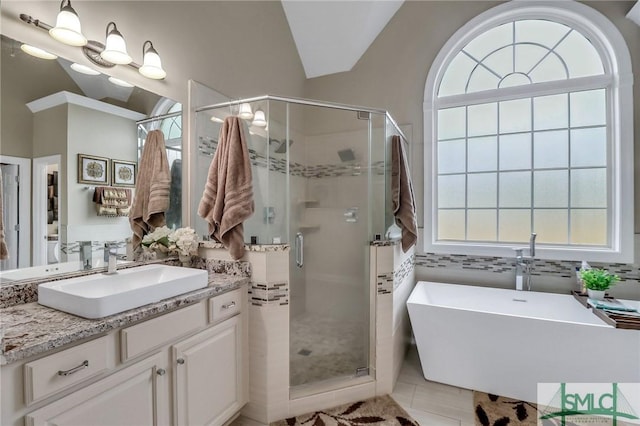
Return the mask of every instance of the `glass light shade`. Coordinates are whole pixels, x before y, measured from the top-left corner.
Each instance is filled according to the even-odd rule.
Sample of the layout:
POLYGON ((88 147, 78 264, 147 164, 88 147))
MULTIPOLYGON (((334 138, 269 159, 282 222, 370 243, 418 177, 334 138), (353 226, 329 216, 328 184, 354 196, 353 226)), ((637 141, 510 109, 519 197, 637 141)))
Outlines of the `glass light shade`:
POLYGON ((69 5, 62 7, 57 17, 55 27, 49 30, 51 37, 65 44, 76 46, 83 46, 87 44, 87 40, 81 32, 81 25, 78 16, 73 8, 69 5))
POLYGON ((261 110, 257 110, 255 113, 252 124, 253 126, 262 127, 266 127, 267 123, 266 121, 264 112, 261 110))
POLYGON ((90 75, 98 75, 101 73, 87 66, 75 63, 74 63, 69 67, 75 71, 83 74, 90 75))
POLYGON ((238 115, 240 118, 249 120, 253 118, 254 116, 253 111, 252 113, 251 105, 247 103, 244 103, 240 105, 239 113, 238 115))
POLYGON ((131 88, 135 86, 123 80, 113 77, 109 77, 108 79, 112 84, 123 87, 127 88, 131 88))
POLYGON ((21 44, 21 50, 30 55, 42 59, 53 60, 57 58, 57 56, 37 47, 26 44, 21 44))
POLYGON ((161 60, 159 56, 153 47, 150 47, 144 54, 143 65, 139 69, 140 74, 148 78, 155 79, 162 79, 166 77, 166 73, 163 69, 161 64, 161 60))
POLYGON ((125 40, 117 30, 112 30, 107 37, 104 50, 100 54, 101 58, 114 64, 128 64, 132 62, 132 59, 127 52, 125 40))

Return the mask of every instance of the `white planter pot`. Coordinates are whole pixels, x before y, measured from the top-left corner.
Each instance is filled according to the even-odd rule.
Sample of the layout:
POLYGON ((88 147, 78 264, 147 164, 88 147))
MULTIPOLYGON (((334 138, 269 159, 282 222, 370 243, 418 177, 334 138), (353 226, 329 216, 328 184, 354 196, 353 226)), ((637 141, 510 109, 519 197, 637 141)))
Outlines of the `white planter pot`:
POLYGON ((596 300, 604 300, 605 298, 605 292, 604 290, 600 291, 597 290, 587 289, 589 299, 590 298, 596 300))

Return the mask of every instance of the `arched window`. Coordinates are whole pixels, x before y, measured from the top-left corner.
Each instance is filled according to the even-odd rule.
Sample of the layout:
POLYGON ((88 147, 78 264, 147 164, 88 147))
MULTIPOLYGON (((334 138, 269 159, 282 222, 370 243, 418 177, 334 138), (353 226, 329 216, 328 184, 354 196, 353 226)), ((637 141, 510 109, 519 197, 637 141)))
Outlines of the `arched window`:
POLYGON ((632 77, 628 49, 618 30, 599 12, 576 2, 513 2, 493 8, 469 22, 450 39, 433 63, 425 89, 425 144, 432 143, 432 150, 425 149, 425 250, 438 252, 513 256, 512 248, 526 244, 532 231, 538 234, 539 253, 544 258, 574 260, 633 261, 633 179, 633 124, 631 87, 632 77))

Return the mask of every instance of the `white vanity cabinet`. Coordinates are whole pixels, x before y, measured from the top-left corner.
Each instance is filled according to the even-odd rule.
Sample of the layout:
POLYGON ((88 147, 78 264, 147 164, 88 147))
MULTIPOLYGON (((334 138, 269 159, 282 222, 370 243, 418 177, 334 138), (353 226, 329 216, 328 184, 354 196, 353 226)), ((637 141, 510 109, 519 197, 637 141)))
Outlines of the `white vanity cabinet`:
POLYGON ((3 366, 1 371, 2 389, 0 395, 2 399, 1 424, 5 426, 33 426, 102 425, 106 426, 159 425, 224 425, 248 402, 247 349, 248 342, 247 299, 246 287, 232 291, 121 329, 114 330, 103 336, 68 348, 3 366))
POLYGON ((243 353, 242 326, 239 316, 234 316, 209 329, 204 331, 173 346, 175 397, 175 417, 177 426, 204 425, 222 425, 247 402, 244 396, 243 377, 246 373, 241 362, 243 353))
POLYGON ((25 416, 25 426, 57 426, 102 425, 106 426, 127 425, 170 425, 170 411, 168 394, 169 382, 166 371, 159 366, 166 363, 163 354, 156 354, 52 403, 25 416))

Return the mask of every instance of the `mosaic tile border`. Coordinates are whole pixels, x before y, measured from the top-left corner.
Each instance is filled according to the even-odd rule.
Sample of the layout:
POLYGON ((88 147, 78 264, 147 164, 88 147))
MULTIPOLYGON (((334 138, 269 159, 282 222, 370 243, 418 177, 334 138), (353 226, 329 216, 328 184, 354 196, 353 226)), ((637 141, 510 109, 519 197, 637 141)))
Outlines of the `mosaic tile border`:
POLYGON ((370 246, 377 247, 395 246, 396 245, 400 243, 400 240, 372 240, 374 241, 370 241, 370 246))
MULTIPOLYGON (((106 240, 102 241, 91 241, 91 249, 92 253, 97 252, 101 252, 104 250, 104 246, 107 242, 111 243, 118 249, 126 248, 127 242, 126 240, 106 240)), ((68 254, 66 255, 80 253, 80 242, 78 241, 68 243, 59 243, 61 253, 68 254)))
MULTIPOLYGON (((443 254, 427 253, 422 253, 415 256, 415 266, 429 268, 445 268, 461 270, 472 270, 498 273, 513 272, 515 268, 515 258, 510 258, 443 254)), ((575 268, 580 266, 580 262, 572 261, 534 259, 532 276, 548 275, 573 279, 575 275, 575 268)), ((640 267, 632 264, 589 262, 592 267, 605 269, 620 276, 621 281, 640 281, 640 267)))
POLYGON ((392 294, 394 287, 394 272, 387 272, 389 273, 377 274, 377 295, 388 294, 392 294))
MULTIPOLYGON (((256 244, 258 245, 246 244, 244 246, 246 251, 255 252, 274 252, 287 251, 290 249, 290 245, 288 244, 256 244)), ((225 249, 224 245, 221 243, 212 240, 210 241, 200 241, 199 246, 200 248, 219 249, 225 249)))
MULTIPOLYGON (((300 163, 294 162, 289 162, 289 175, 307 178, 341 177, 348 176, 360 176, 363 172, 367 170, 367 167, 356 163, 338 163, 314 165, 306 166, 300 163)), ((249 156, 252 166, 263 168, 267 168, 271 171, 285 174, 287 171, 287 162, 285 158, 280 158, 272 156, 268 157, 249 147, 249 156)), ((217 141, 211 138, 201 137, 198 147, 198 152, 203 155, 209 156, 213 156, 217 147, 217 141)), ((373 174, 381 176, 390 173, 389 166, 385 165, 385 161, 377 161, 370 164, 373 174)))
POLYGON ((399 267, 394 270, 394 282, 393 286, 394 290, 402 284, 405 280, 415 269, 415 254, 413 254, 406 258, 399 266, 399 267))
POLYGON ((289 304, 289 282, 265 283, 261 283, 251 282, 249 289, 249 302, 251 305, 264 307, 267 306, 285 306, 289 304))

